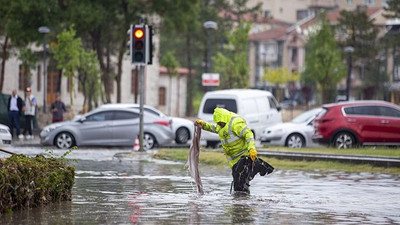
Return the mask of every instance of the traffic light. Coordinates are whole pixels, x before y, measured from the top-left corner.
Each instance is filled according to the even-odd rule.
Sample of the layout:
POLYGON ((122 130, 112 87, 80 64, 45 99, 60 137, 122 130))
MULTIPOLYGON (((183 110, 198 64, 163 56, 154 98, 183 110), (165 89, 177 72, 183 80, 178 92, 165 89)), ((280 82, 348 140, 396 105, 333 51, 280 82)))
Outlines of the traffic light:
POLYGON ((137 65, 144 65, 148 63, 149 61, 149 38, 150 34, 148 30, 149 30, 147 25, 134 25, 136 26, 131 26, 131 42, 130 40, 131 48, 131 60, 132 64, 137 65))

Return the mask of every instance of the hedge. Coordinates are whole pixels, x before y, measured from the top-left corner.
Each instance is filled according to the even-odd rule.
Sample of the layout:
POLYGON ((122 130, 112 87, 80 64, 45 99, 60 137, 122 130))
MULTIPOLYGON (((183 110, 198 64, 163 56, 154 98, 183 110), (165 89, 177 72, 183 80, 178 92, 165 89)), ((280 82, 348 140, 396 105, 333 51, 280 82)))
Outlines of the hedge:
POLYGON ((70 201, 72 196, 71 192, 74 182, 75 170, 72 166, 67 166, 62 160, 55 158, 46 158, 43 156, 30 157, 23 155, 14 155, 6 159, 0 159, 0 214, 6 212, 11 212, 14 210, 48 204, 50 202, 70 201))

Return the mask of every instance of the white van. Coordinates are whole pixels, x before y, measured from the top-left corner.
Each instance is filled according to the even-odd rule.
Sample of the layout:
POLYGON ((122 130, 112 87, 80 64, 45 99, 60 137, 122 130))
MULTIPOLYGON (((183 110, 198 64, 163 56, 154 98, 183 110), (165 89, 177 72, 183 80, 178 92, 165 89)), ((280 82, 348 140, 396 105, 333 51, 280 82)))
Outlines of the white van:
MULTIPOLYGON (((223 90, 207 92, 203 98, 199 108, 198 118, 207 122, 213 123, 213 113, 215 108, 218 107, 224 108, 241 116, 246 120, 247 125, 253 132, 256 139, 259 139, 263 131, 270 126, 282 122, 282 118, 280 110, 281 109, 273 95, 267 91, 248 89, 230 89, 228 90, 223 90)), ((205 145, 211 147, 215 147, 220 143, 218 135, 214 133, 206 131, 203 131, 201 137, 200 145, 205 145)))

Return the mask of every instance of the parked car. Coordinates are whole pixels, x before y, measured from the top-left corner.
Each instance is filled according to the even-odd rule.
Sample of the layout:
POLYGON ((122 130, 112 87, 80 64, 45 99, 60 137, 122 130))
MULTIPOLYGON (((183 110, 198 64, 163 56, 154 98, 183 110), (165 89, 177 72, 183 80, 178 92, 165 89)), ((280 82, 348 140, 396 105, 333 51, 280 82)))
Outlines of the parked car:
POLYGON ((305 112, 299 115, 295 118, 292 121, 275 125, 265 129, 263 133, 260 138, 262 143, 267 144, 281 146, 286 146, 290 148, 294 148, 309 147, 318 145, 312 141, 312 136, 314 133, 314 127, 313 122, 317 114, 321 112, 322 108, 316 108, 305 112))
POLYGON ((7 146, 11 145, 12 141, 12 136, 10 132, 9 127, 3 124, 0 124, 0 146, 7 146))
POLYGON ((342 102, 331 104, 323 105, 323 109, 314 121, 315 133, 313 136, 313 140, 321 144, 327 144, 335 146, 337 148, 347 148, 356 147, 359 145, 400 145, 400 107, 391 103, 383 101, 353 101, 349 102, 342 102))
MULTIPOLYGON (((275 98, 271 93, 267 91, 247 89, 229 89, 227 90, 209 91, 204 95, 199 108, 198 118, 204 121, 213 123, 213 114, 216 107, 224 108, 241 116, 246 120, 248 126, 252 131, 256 139, 259 139, 264 129, 272 125, 282 122, 281 109, 275 98)), ((217 146, 220 142, 219 135, 205 130, 202 134, 200 144, 212 147, 217 146)))
MULTIPOLYGON (((175 136, 175 142, 179 144, 184 144, 186 143, 193 138, 194 130, 194 124, 195 123, 190 120, 182 118, 176 117, 170 117, 166 115, 152 106, 144 105, 144 111, 154 114, 158 116, 166 119, 170 119, 172 124, 172 129, 175 136)), ((138 104, 105 104, 100 107, 115 108, 134 108, 139 109, 140 105, 138 104)))
MULTIPOLYGON (((74 146, 133 146, 135 139, 139 134, 139 110, 135 109, 121 108, 102 108, 100 107, 82 116, 78 116, 71 121, 55 123, 45 127, 40 133, 41 143, 44 145, 54 145, 60 148, 70 148, 74 146)), ((171 126, 170 121, 152 114, 144 112, 144 149, 150 149, 158 145, 170 144, 174 137, 171 126)))

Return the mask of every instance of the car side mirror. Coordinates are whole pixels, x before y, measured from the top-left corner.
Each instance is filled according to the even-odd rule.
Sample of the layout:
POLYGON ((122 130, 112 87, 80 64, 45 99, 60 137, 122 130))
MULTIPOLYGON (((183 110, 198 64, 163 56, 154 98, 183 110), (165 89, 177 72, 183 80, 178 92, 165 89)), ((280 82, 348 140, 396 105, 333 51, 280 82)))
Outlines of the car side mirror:
POLYGON ((281 111, 282 107, 281 106, 277 106, 277 111, 281 111))
POLYGON ((87 120, 86 119, 85 117, 81 117, 81 119, 80 117, 78 121, 81 123, 82 123, 87 120))

